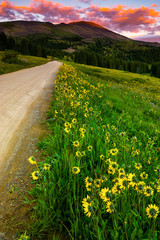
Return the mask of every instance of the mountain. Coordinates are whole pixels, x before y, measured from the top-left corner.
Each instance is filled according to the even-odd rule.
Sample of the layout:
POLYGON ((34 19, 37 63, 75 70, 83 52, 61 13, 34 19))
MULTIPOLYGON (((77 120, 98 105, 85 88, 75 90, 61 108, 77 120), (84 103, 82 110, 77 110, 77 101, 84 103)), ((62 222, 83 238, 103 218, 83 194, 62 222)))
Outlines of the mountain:
POLYGON ((43 22, 27 21, 13 21, 11 22, 0 22, 0 32, 4 32, 6 35, 14 37, 18 37, 31 35, 36 34, 52 34, 52 29, 53 31, 54 25, 52 24, 47 22, 43 22))
POLYGON ((82 38, 86 40, 91 40, 95 38, 109 38, 117 40, 129 40, 128 38, 109 30, 95 23, 91 22, 79 21, 81 22, 74 22, 67 24, 63 23, 55 25, 51 23, 47 22, 24 21, 23 21, 14 21, 10 22, 1 22, 0 25, 0 32, 4 32, 6 35, 16 37, 26 36, 36 34, 45 34, 52 35, 58 38, 67 34, 69 34, 69 36, 77 36, 82 38))
POLYGON ((64 24, 64 23, 58 25, 57 28, 61 29, 63 31, 69 32, 80 36, 81 37, 88 40, 96 38, 109 38, 117 40, 130 40, 126 37, 121 35, 107 29, 95 23, 91 22, 79 21, 81 22, 73 22, 68 24, 64 24))
POLYGON ((137 44, 138 45, 142 45, 155 46, 160 47, 160 43, 154 42, 149 42, 133 40, 105 28, 93 22, 84 21, 72 22, 68 24, 63 23, 57 24, 55 25, 49 22, 24 21, 12 21, 10 22, 0 22, 0 32, 4 32, 7 36, 18 37, 25 37, 33 35, 41 34, 42 35, 49 35, 56 39, 72 39, 70 38, 77 39, 83 39, 84 41, 91 42, 95 39, 99 38, 100 39, 108 39, 124 41, 131 41, 137 44))

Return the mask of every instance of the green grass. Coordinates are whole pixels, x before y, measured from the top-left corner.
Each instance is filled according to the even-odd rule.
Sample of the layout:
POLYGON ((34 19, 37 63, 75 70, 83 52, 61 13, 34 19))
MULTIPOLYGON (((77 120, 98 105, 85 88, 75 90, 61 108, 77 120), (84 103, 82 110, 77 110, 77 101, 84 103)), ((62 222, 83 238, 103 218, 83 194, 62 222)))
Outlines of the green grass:
POLYGON ((90 76, 94 79, 103 80, 101 81, 110 82, 111 84, 118 83, 120 88, 120 84, 124 89, 124 87, 130 89, 134 88, 134 93, 137 92, 148 96, 153 98, 154 100, 154 93, 156 94, 155 97, 159 103, 160 101, 160 79, 158 78, 152 77, 147 75, 128 72, 119 70, 102 68, 98 67, 84 65, 82 64, 78 64, 72 63, 73 66, 76 66, 76 68, 90 76))
POLYGON ((73 64, 63 66, 58 74, 54 93, 46 124, 50 134, 37 144, 43 161, 32 159, 31 163, 35 165, 32 175, 34 185, 30 193, 35 203, 31 220, 31 225, 27 232, 31 239, 56 239, 48 237, 54 232, 65 235, 59 239, 92 240, 157 240, 160 233, 158 209, 160 202, 159 160, 160 154, 160 127, 159 122, 160 116, 159 101, 159 80, 151 77, 119 71, 73 64))
POLYGON ((20 60, 20 64, 10 64, 2 61, 2 57, 4 54, 4 52, 2 51, 0 51, 0 75, 3 74, 12 72, 17 71, 23 69, 32 67, 47 63, 48 61, 47 59, 39 57, 36 57, 24 55, 18 55, 18 59, 20 60))
POLYGON ((60 29, 54 29, 53 33, 54 33, 55 36, 59 38, 62 37, 67 39, 71 39, 76 37, 81 38, 79 36, 73 33, 64 31, 60 29))
MULTIPOLYGON (((136 127, 139 127, 139 131, 145 131, 148 127, 152 133, 153 126, 157 126, 159 129, 160 109, 159 111, 160 103, 160 79, 154 77, 127 72, 118 70, 108 69, 101 68, 78 64, 72 64, 78 69, 89 76, 93 82, 99 82, 103 84, 107 87, 106 92, 108 94, 107 99, 113 106, 116 110, 120 112, 125 111, 129 114, 132 119, 132 121, 136 127)), ((127 129, 130 126, 126 125, 127 129)), ((126 122, 126 119, 123 120, 126 122)))

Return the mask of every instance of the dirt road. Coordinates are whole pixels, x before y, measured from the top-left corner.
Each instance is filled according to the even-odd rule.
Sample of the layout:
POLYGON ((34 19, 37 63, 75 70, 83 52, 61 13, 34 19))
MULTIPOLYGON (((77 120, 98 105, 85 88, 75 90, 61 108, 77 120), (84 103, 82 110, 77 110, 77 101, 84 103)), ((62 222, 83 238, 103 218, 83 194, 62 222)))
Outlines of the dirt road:
POLYGON ((0 172, 6 168, 9 163, 9 157, 14 150, 15 141, 16 137, 20 134, 18 130, 23 121, 27 115, 27 113, 41 95, 49 88, 53 87, 55 76, 56 78, 56 73, 60 67, 61 63, 54 61, 40 66, 18 71, 13 73, 5 74, 0 76, 0 172))

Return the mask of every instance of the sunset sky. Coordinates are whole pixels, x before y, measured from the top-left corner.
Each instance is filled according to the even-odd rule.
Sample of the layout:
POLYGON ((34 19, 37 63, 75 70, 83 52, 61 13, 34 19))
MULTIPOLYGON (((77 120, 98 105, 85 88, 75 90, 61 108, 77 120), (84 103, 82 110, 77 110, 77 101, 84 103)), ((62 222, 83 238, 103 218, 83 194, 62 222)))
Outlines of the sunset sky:
POLYGON ((126 36, 132 38, 149 41, 156 41, 160 42, 160 0, 153 0, 155 1, 147 0, 102 0, 59 0, 55 1, 41 0, 0 0, 0 21, 27 20, 51 22, 51 23, 55 24, 63 22, 66 23, 83 20, 96 22, 104 27, 121 34, 126 36))

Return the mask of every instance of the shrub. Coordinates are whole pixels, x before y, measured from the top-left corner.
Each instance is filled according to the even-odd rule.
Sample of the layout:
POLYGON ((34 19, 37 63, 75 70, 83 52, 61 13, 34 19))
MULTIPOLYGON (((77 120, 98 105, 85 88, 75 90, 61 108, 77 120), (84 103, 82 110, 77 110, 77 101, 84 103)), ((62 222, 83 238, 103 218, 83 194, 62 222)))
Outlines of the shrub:
POLYGON ((3 61, 10 64, 21 64, 22 63, 18 58, 18 53, 12 50, 7 50, 4 52, 4 56, 2 57, 2 61, 3 61))

